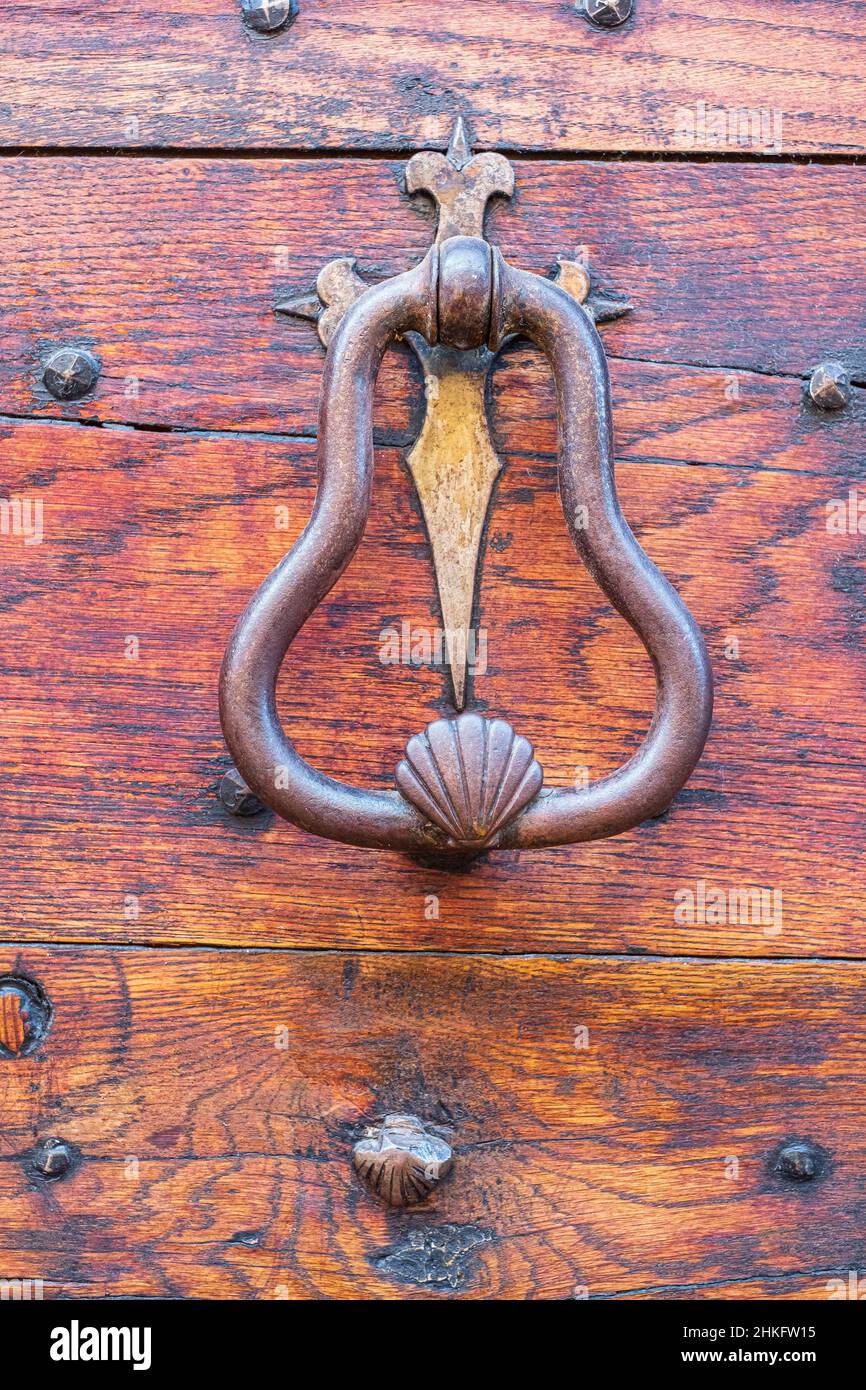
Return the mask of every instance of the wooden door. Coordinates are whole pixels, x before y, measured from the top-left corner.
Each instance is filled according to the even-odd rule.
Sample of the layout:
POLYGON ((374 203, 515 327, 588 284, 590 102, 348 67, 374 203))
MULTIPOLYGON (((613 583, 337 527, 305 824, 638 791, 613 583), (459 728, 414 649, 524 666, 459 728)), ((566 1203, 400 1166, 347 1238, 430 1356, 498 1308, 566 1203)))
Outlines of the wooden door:
MULTIPOLYGON (((290 23, 259 33, 236 0, 149 0, 122 13, 93 1, 60 12, 20 3, 3 20, 0 321, 2 777, 0 932, 0 1275, 43 1281, 45 1297, 384 1299, 823 1298, 863 1262, 866 1046, 863 901, 866 324, 863 14, 858 4, 640 0, 620 27, 595 27, 567 0, 485 0, 446 9, 406 0, 302 1, 290 23), (414 150, 445 147, 460 115, 477 149, 503 151, 515 167, 516 196, 491 205, 486 230, 510 262, 547 275, 562 257, 588 261, 600 287, 629 298, 634 310, 601 328, 611 368, 620 500, 645 550, 675 583, 706 636, 716 680, 716 718, 703 760, 666 815, 612 839, 552 850, 493 852, 460 872, 320 840, 266 813, 234 817, 217 794, 229 763, 216 708, 221 654, 244 603, 302 530, 314 501, 321 348, 312 324, 273 313, 276 302, 310 291, 325 261, 351 255, 371 281, 413 266, 431 244, 433 205, 404 191, 403 167, 414 150), (400 1210, 375 1199, 352 1171, 352 1147, 369 1124, 392 1112, 414 1114, 449 1138, 455 1167, 423 1204, 400 1210)), ((473 697, 483 711, 518 716, 555 786, 602 775, 638 746, 653 708, 653 674, 640 643, 577 564, 556 495, 556 400, 539 353, 516 342, 495 367, 489 411, 502 470, 487 531, 477 611, 488 645, 473 697)), ((372 517, 357 558, 298 639, 279 705, 303 755, 327 773, 364 786, 388 786, 407 736, 451 707, 442 663, 380 660, 383 629, 436 629, 440 619, 427 538, 405 461, 424 414, 418 366, 400 344, 388 353, 375 394, 376 470, 372 517)))

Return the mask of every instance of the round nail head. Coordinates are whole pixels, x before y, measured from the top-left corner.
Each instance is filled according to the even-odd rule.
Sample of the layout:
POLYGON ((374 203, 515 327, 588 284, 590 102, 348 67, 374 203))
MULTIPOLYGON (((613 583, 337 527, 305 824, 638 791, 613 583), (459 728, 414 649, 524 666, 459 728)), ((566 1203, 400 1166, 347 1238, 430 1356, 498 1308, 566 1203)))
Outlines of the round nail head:
POLYGON ((630 18, 634 8, 634 0, 577 0, 576 8, 582 9, 587 19, 594 25, 601 28, 610 28, 617 27, 630 18))
POLYGON ((220 782, 219 795, 224 808, 232 815, 242 817, 251 817, 265 810, 264 804, 254 794, 235 768, 230 768, 225 774, 220 782))
POLYGON ((51 1181, 58 1180, 67 1174, 73 1166, 74 1158, 72 1147, 61 1139, 52 1138, 40 1141, 32 1152, 32 1166, 44 1178, 51 1181))
POLYGON ((242 0, 243 17, 246 24, 257 32, 265 34, 275 33, 284 28, 295 19, 298 12, 298 0, 242 0))
POLYGON ((848 373, 842 364, 830 361, 818 365, 812 372, 809 384, 809 393, 814 403, 823 410, 837 410, 843 408, 851 398, 851 392, 848 373))
POLYGON ((814 1146, 803 1143, 794 1143, 784 1147, 779 1153, 776 1165, 777 1172, 789 1181, 800 1182, 811 1181, 821 1173, 823 1166, 821 1155, 814 1146))
POLYGON ((399 1207, 409 1206, 423 1201, 437 1184, 452 1169, 453 1157, 451 1148, 444 1138, 413 1115, 393 1114, 367 1128, 363 1136, 354 1146, 353 1165, 356 1172, 372 1193, 389 1205, 399 1207))
POLYGON ((43 383, 50 394, 59 400, 66 401, 80 399, 93 388, 99 375, 99 365, 94 355, 84 349, 72 348, 61 348, 52 353, 45 363, 43 371, 43 383))

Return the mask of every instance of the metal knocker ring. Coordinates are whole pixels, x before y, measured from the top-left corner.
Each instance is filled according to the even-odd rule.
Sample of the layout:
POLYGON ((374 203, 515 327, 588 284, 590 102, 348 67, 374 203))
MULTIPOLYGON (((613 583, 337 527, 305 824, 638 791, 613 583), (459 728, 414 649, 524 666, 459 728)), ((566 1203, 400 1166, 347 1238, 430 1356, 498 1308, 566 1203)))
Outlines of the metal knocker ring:
MULTIPOLYGON (((492 193, 511 193, 514 176, 502 155, 471 156, 460 122, 447 156, 425 151, 407 166, 408 190, 426 189, 441 205, 437 241, 419 265, 382 283, 367 287, 349 261, 333 262, 319 275, 320 334, 329 340, 321 394, 318 443, 319 487, 311 520, 293 548, 264 581, 240 619, 225 654, 219 689, 224 736, 238 770, 255 794, 284 818, 309 831, 341 842, 417 853, 436 851, 464 857, 495 847, 543 847, 613 836, 663 812, 693 771, 705 744, 712 714, 712 680, 703 637, 681 599, 640 547, 621 513, 614 484, 609 373, 595 320, 614 316, 621 302, 595 294, 584 268, 561 263, 560 284, 513 267, 482 237, 484 208, 492 193), (562 505, 575 549, 598 585, 639 636, 654 665, 657 687, 655 712, 642 746, 621 768, 580 790, 547 789, 531 745, 505 721, 470 712, 435 721, 409 740, 391 791, 374 791, 346 785, 314 770, 298 754, 278 719, 276 679, 293 639, 342 574, 360 543, 370 509, 373 456, 371 418, 373 386, 384 351, 396 336, 406 336, 426 365, 433 359, 441 379, 483 380, 485 362, 514 334, 531 340, 546 356, 555 378, 559 419, 559 482, 562 505)), ((477 525, 459 557, 448 544, 447 519, 454 461, 433 458, 420 441, 410 458, 430 531, 444 616, 468 622, 478 544, 492 481, 478 465, 477 525)), ((281 306, 282 312, 311 315, 309 298, 281 306)), ((452 659, 456 707, 463 707, 463 680, 452 659)))

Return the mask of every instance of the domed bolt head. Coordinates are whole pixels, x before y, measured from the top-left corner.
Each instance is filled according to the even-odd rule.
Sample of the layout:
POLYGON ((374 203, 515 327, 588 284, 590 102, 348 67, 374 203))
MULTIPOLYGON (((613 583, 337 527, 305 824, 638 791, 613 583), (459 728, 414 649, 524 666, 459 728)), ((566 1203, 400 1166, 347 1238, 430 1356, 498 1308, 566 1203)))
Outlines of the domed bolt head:
POLYGON ((51 1138, 39 1142, 33 1151, 31 1159, 33 1168, 46 1179, 53 1181, 64 1177, 74 1165, 75 1155, 73 1147, 63 1140, 55 1138, 51 1138))
POLYGON ((247 817, 257 815, 265 809, 264 805, 252 791, 236 769, 232 767, 225 774, 220 782, 219 793, 220 800, 227 811, 234 816, 247 817))
POLYGON ((298 0, 242 0, 242 10, 245 23, 257 32, 265 34, 274 33, 286 27, 298 15, 298 0))
POLYGON ((824 410, 839 410, 847 404, 851 397, 851 392, 848 374, 842 364, 835 362, 824 362, 813 369, 809 383, 809 394, 814 403, 824 410))
POLYGON ((588 20, 597 27, 606 28, 617 27, 625 22, 633 13, 634 5, 634 0, 577 0, 576 9, 582 10, 588 20))
POLYGON ((778 1175, 792 1182, 810 1182, 821 1175, 825 1166, 824 1156, 816 1146, 803 1142, 787 1144, 778 1153, 774 1169, 778 1175))
POLYGON ((98 379, 100 368, 97 359, 87 350, 76 348, 62 348, 53 352, 44 364, 43 373, 43 383, 52 396, 59 400, 67 401, 80 399, 92 389, 98 379))

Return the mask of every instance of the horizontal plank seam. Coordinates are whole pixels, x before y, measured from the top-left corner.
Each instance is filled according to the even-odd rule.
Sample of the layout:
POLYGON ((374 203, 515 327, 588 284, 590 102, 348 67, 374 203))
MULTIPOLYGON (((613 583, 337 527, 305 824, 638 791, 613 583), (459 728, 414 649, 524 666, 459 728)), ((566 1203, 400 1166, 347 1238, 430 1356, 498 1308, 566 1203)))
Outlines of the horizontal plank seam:
POLYGON ((682 1284, 670 1284, 625 1290, 618 1290, 610 1294, 590 1294, 589 1301, 601 1301, 647 1294, 730 1287, 746 1283, 781 1282, 805 1278, 817 1278, 825 1276, 839 1276, 839 1267, 813 1270, 766 1273, 744 1274, 741 1278, 735 1279, 730 1278, 682 1284))
MULTIPOLYGON (((839 1267, 824 1269, 778 1273, 756 1272, 738 1279, 717 1280, 690 1284, 672 1284, 628 1290, 615 1289, 608 1293, 590 1294, 588 1301, 610 1301, 647 1294, 733 1287, 747 1283, 782 1283, 795 1280, 839 1276, 839 1267)), ((43 1284, 47 1290, 56 1289, 71 1290, 77 1287, 89 1287, 88 1281, 81 1279, 72 1281, 46 1277, 43 1284)), ((90 1295, 91 1301, 103 1303, 129 1301, 128 1294, 110 1294, 90 1295)), ((163 1300, 163 1295, 149 1295, 135 1294, 136 1301, 163 1300)), ((211 1242, 215 1247, 239 1243, 231 1238, 211 1242)), ((254 1268, 271 1268, 269 1264, 254 1268)), ((263 1253, 267 1252, 268 1247, 264 1247, 263 1253)))
MULTIPOLYGON (((615 451, 613 460, 617 466, 630 464, 712 470, 737 471, 745 473, 830 479, 842 482, 855 476, 846 468, 838 472, 816 469, 784 467, 759 461, 729 462, 718 460, 684 458, 674 459, 644 455, 633 456, 615 451)), ((499 450, 514 459, 555 465, 559 455, 538 450, 531 451, 505 445, 499 450)))
MULTIPOLYGON (((331 160, 356 161, 402 162, 420 148, 446 150, 444 142, 424 142, 383 147, 270 145, 241 147, 228 146, 141 145, 135 146, 59 144, 37 145, 18 143, 0 144, 0 158, 136 158, 262 161, 291 159, 307 162, 331 160)), ((773 167, 822 165, 856 167, 866 162, 866 151, 845 152, 841 150, 766 154, 756 151, 688 151, 645 149, 607 150, 579 147, 568 149, 531 148, 475 141, 475 149, 498 152, 513 161, 555 163, 633 163, 740 164, 773 167)))
MULTIPOLYGON (((235 439, 271 440, 283 443, 316 443, 318 433, 315 428, 285 432, 269 430, 235 429, 228 427, 208 427, 196 425, 178 425, 160 422, 141 422, 121 420, 102 420, 94 418, 71 419, 66 417, 46 416, 22 412, 1 412, 0 425, 7 424, 13 427, 19 423, 60 426, 69 426, 115 432, 128 432, 161 435, 196 436, 205 438, 226 436, 235 439)), ((408 448, 415 442, 416 435, 400 431, 374 428, 374 441, 378 447, 408 448)))
MULTIPOLYGON (((746 366, 705 361, 666 359, 661 360, 643 356, 607 352, 608 361, 614 361, 638 363, 661 367, 674 367, 700 370, 722 374, 735 373, 759 376, 782 382, 791 381, 806 382, 809 378, 811 372, 799 372, 765 368, 758 365, 746 366)), ((856 396, 857 388, 866 387, 866 373, 861 378, 855 368, 850 378, 856 396)))
POLYGON ((112 952, 161 951, 199 953, 239 953, 247 956, 272 954, 317 957, 325 956, 414 957, 453 960, 472 958, 519 962, 544 961, 565 964, 585 962, 710 964, 729 965, 841 965, 860 966, 866 964, 866 956, 784 956, 762 955, 747 956, 702 954, 666 954, 658 952, 518 952, 479 950, 471 948, 446 950, 433 948, 365 947, 338 946, 328 947, 255 946, 201 942, 142 941, 110 942, 84 938, 60 941, 44 938, 25 940, 0 938, 0 950, 43 950, 74 951, 82 948, 112 952))
MULTIPOLYGON (((622 1135, 633 1133, 626 1122, 611 1125, 604 1138, 600 1139, 589 1124, 582 1128, 557 1128, 542 1136, 507 1136, 465 1143, 453 1142, 455 1152, 465 1157, 472 1154, 484 1156, 486 1152, 534 1149, 546 1151, 591 1141, 611 1150, 622 1143, 622 1135)), ((164 1152, 138 1155, 141 1163, 211 1163, 253 1160, 282 1160, 295 1163, 329 1164, 334 1162, 334 1155, 327 1153, 310 1153, 307 1145, 301 1145, 296 1149, 250 1150, 240 1147, 229 1153, 164 1152)), ((280 1112, 281 1123, 313 1125, 327 1134, 366 1124, 363 1112, 355 1120, 347 1119, 332 1120, 326 1115, 289 1114, 280 1112)), ((616 1157, 617 1169, 645 1169, 648 1154, 654 1152, 651 1144, 642 1144, 640 1152, 616 1157)), ((694 1158, 687 1153, 680 1160, 680 1167, 701 1168, 717 1164, 717 1156, 710 1151, 694 1158)), ((0 1153, 0 1170, 4 1164, 13 1167, 27 1161, 33 1152, 29 1146, 24 1151, 0 1153)), ((81 1163, 115 1165, 118 1161, 117 1155, 85 1151, 81 1153, 81 1163)), ((731 1194, 704 1197, 706 1206, 728 1206, 731 1194)), ((26 1131, 26 1125, 15 1126, 6 1111, 4 1136, 26 1131)), ((727 1136, 731 1131, 731 1123, 719 1121, 715 1127, 727 1136)), ((597 1156, 588 1156, 582 1160, 584 1167, 594 1168, 598 1161, 597 1156)), ((714 1129, 705 1122, 705 1136, 717 1137, 714 1129)), ((666 1146, 662 1145, 656 1150, 661 1157, 667 1158, 666 1146)))
MULTIPOLYGON (((291 1151, 278 1150, 268 1151, 238 1149, 229 1153, 153 1153, 136 1155, 141 1165, 211 1165, 252 1161, 281 1162, 325 1168, 342 1162, 342 1155, 331 1153, 311 1153, 306 1145, 291 1151)), ((488 1148, 499 1148, 505 1152, 529 1149, 556 1150, 557 1146, 569 1149, 575 1144, 594 1142, 589 1126, 586 1130, 558 1132, 546 1138, 504 1138, 486 1143, 452 1144, 455 1154, 465 1159, 488 1148)), ((361 1129, 367 1122, 364 1114, 359 1114, 356 1120, 344 1119, 329 1125, 324 1117, 284 1115, 280 1113, 280 1123, 309 1123, 324 1132, 321 1137, 325 1139, 353 1128, 361 1129)), ((80 1154, 81 1167, 104 1164, 114 1167, 120 1162, 116 1154, 93 1153, 83 1148, 80 1154)), ((4 1166, 12 1170, 31 1159, 33 1150, 29 1148, 16 1153, 4 1153, 0 1158, 0 1173, 4 1166)), ((617 1164, 618 1169, 629 1168, 640 1172, 646 1169, 648 1152, 644 1149, 631 1160, 617 1164)), ((731 1199, 729 1194, 703 1198, 702 1206, 726 1209, 731 1199)), ((686 1158, 681 1166, 706 1166, 719 1163, 715 1155, 708 1154, 702 1159, 686 1158)), ((545 1234, 546 1228, 502 1234, 502 1240, 519 1240, 531 1235, 545 1234)), ((598 1155, 588 1155, 583 1161, 584 1167, 594 1168, 599 1161, 598 1155)), ((692 1204, 687 1200, 667 1205, 666 1210, 671 1211, 692 1204)), ((666 1146, 658 1146, 659 1157, 667 1161, 666 1146)), ((613 1147, 618 1139, 614 1132, 604 1147, 613 1147)), ((765 1277, 803 1277, 795 1272, 790 1275, 765 1277)), ((636 1293, 651 1291, 645 1288, 626 1291, 636 1293)), ((721 1283, 735 1283, 741 1280, 727 1279, 721 1283)), ((9 1116, 7 1111, 5 1118, 8 1134, 9 1116)), ((746 1199, 755 1193, 744 1193, 746 1199)))
MULTIPOLYGON (((308 445, 317 443, 318 435, 316 430, 287 432, 124 421, 79 420, 29 414, 0 412, 0 426, 23 424, 47 425, 55 427, 90 428, 106 431, 208 439, 222 438, 260 440, 308 445)), ((837 472, 819 469, 785 467, 761 462, 735 463, 718 460, 689 458, 637 457, 615 453, 616 464, 640 463, 655 466, 732 470, 736 469, 772 475, 842 479, 849 476, 849 471, 844 469, 837 472)), ((378 448, 410 449, 418 435, 374 429, 374 445, 378 448)), ((511 457, 554 463, 559 455, 541 450, 529 451, 505 443, 498 444, 499 451, 511 457)), ((9 489, 0 487, 0 495, 9 489)))

